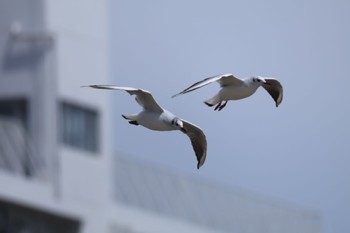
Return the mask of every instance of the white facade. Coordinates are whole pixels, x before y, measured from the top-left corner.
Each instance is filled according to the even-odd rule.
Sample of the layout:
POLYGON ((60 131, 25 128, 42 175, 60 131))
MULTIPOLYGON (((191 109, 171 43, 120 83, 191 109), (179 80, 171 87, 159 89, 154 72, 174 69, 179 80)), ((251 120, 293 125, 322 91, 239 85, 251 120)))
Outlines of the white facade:
MULTIPOLYGON (((14 203, 22 203, 24 206, 61 216, 66 216, 78 222, 80 232, 108 232, 107 216, 111 202, 111 151, 109 126, 109 98, 105 95, 100 95, 82 88, 80 86, 96 82, 107 83, 110 77, 109 71, 108 36, 108 1, 52 1, 37 0, 33 1, 13 0, 1 2, 1 46, 3 67, 1 76, 0 99, 25 99, 28 118, 28 135, 35 150, 44 165, 40 169, 45 170, 40 178, 27 177, 22 174, 0 171, 0 199, 14 203), (60 132, 62 128, 61 120, 62 103, 66 103, 96 111, 99 137, 96 151, 83 150, 62 143, 60 132), (24 64, 17 64, 16 60, 22 60, 24 64), (30 60, 36 60, 35 64, 30 60)), ((3 135, 4 139, 9 135, 3 135)))
POLYGON ((185 177, 179 177, 122 160, 113 158, 111 135, 110 95, 91 89, 79 88, 83 85, 99 83, 109 83, 110 77, 109 4, 109 0, 78 0, 74 1, 62 0, 2 0, 0 4, 0 196, 0 232, 76 232, 89 233, 104 232, 108 233, 121 232, 135 233, 178 232, 320 232, 320 220, 317 214, 244 196, 233 192, 207 192, 210 186, 203 186, 185 177), (185 196, 193 193, 197 188, 202 190, 205 194, 200 201, 196 198, 185 196), (227 199, 234 210, 225 207, 224 203, 215 202, 208 204, 213 197, 222 201, 227 199), (71 114, 84 120, 85 125, 70 118, 71 114), (176 184, 180 185, 181 193, 170 191, 176 184), (230 214, 237 221, 237 225, 230 225, 230 214), (84 131, 86 135, 75 135, 84 131), (138 180, 140 171, 144 175, 138 180), (165 179, 159 182, 159 176, 165 179), (87 131, 95 127, 95 131, 87 131))

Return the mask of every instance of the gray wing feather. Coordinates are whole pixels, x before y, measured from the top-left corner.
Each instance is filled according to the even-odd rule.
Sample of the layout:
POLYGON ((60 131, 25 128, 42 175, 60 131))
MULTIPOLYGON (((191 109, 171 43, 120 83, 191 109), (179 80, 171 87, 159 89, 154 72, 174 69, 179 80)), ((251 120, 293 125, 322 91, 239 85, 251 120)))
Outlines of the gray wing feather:
POLYGON ((195 83, 189 87, 179 93, 172 96, 172 98, 195 90, 202 87, 214 82, 219 82, 220 86, 225 86, 239 84, 243 83, 243 81, 235 77, 231 74, 226 74, 222 75, 218 75, 206 78, 202 80, 195 83))
POLYGON ((196 157, 198 162, 197 165, 197 169, 199 169, 204 163, 206 159, 207 148, 207 144, 206 137, 202 130, 197 126, 189 122, 182 120, 183 124, 184 131, 183 132, 190 138, 193 149, 195 152, 196 157))
POLYGON ((217 81, 219 82, 221 87, 225 86, 236 85, 240 85, 244 82, 241 79, 237 78, 231 74, 227 74, 219 76, 222 77, 217 81))
POLYGON ((282 101, 283 99, 283 88, 281 84, 278 80, 274 79, 265 79, 266 83, 267 84, 263 84, 264 89, 269 93, 274 100, 276 104, 276 106, 277 108, 282 101))
POLYGON ((88 86, 82 86, 85 87, 89 87, 98 89, 115 90, 122 90, 126 91, 131 95, 136 95, 135 99, 137 103, 145 109, 148 110, 158 112, 162 112, 163 110, 160 106, 155 100, 150 92, 146 91, 146 90, 129 87, 122 87, 111 85, 90 85, 88 86))

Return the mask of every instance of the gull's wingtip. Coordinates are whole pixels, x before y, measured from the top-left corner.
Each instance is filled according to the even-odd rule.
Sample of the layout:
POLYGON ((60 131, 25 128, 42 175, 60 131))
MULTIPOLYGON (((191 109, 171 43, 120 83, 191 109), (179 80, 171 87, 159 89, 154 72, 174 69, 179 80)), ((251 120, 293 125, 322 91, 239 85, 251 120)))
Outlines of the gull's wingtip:
POLYGON ((177 93, 179 94, 172 95, 171 98, 174 98, 182 94, 183 93, 177 93))
POLYGON ((79 87, 82 88, 86 88, 87 87, 94 88, 98 85, 83 85, 79 87))
POLYGON ((279 98, 276 102, 276 108, 279 107, 279 106, 282 102, 282 98, 279 98))
POLYGON ((197 169, 199 169, 203 166, 205 161, 206 153, 198 160, 197 167, 197 169))
POLYGON ((204 164, 204 161, 198 161, 197 166, 198 171, 204 164))

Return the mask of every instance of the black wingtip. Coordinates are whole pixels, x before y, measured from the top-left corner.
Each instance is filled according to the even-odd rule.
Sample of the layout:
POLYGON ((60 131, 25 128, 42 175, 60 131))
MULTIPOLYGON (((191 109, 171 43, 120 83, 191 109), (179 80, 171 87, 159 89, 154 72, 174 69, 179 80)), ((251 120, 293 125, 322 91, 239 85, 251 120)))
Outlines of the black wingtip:
POLYGON ((181 93, 178 93, 170 97, 173 98, 179 96, 185 93, 183 92, 179 92, 181 93))
POLYGON ((84 85, 79 87, 84 88, 89 87, 92 88, 99 88, 99 86, 97 85, 84 85))

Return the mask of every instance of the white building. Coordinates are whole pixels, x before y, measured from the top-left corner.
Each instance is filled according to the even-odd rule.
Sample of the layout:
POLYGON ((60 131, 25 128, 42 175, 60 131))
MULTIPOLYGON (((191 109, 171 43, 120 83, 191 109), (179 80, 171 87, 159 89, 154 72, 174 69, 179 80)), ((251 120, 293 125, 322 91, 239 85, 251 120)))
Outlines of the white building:
POLYGON ((320 232, 320 219, 317 214, 287 205, 247 195, 187 177, 166 173, 139 163, 113 156, 111 139, 109 100, 107 95, 80 88, 81 84, 106 83, 110 80, 109 55, 108 10, 109 2, 105 0, 0 0, 0 233, 17 233, 76 232, 89 233, 104 232, 108 233, 193 232, 320 232))

